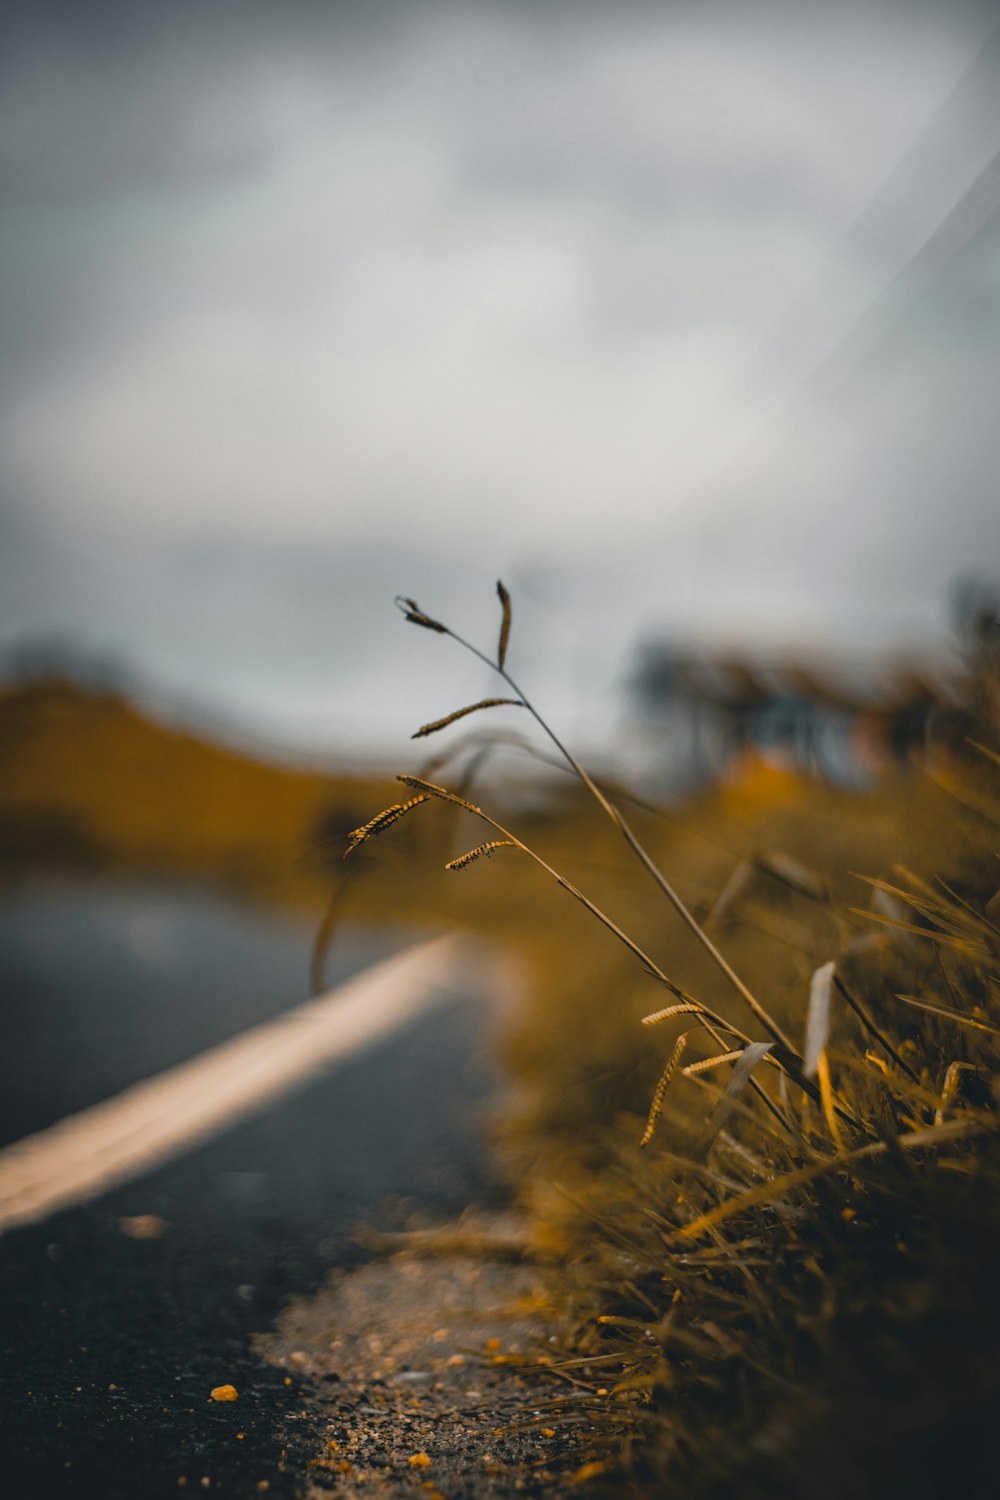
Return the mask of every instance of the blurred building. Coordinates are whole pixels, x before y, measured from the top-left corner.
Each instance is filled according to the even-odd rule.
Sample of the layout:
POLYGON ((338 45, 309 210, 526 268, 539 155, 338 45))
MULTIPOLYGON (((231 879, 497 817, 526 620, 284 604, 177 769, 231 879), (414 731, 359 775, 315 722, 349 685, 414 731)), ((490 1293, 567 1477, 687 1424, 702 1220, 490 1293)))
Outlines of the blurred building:
POLYGON ((632 747, 643 781, 660 795, 674 795, 727 772, 749 751, 776 763, 847 785, 862 785, 890 765, 923 764, 931 747, 962 731, 969 676, 956 662, 901 659, 856 661, 783 652, 681 648, 661 640, 642 647, 630 684, 633 721, 632 747))

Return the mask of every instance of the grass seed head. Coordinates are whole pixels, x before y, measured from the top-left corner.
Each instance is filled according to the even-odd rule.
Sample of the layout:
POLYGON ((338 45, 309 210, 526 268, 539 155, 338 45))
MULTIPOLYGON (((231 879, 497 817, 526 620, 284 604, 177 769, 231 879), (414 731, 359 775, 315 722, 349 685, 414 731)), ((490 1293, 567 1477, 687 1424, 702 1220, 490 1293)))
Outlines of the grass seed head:
POLYGON ((502 839, 484 842, 461 856, 447 863, 444 868, 448 871, 455 871, 462 870, 481 857, 490 857, 494 850, 503 847, 515 847, 515 841, 511 839, 502 839))
POLYGON ((640 1147, 645 1147, 651 1139, 654 1132, 656 1123, 660 1115, 667 1088, 685 1049, 687 1041, 687 1033, 682 1033, 675 1044, 674 1048, 655 1088, 644 1132, 640 1142, 640 1147))
POLYGON ((497 660, 499 669, 502 673, 504 669, 510 633, 512 613, 510 596, 502 581, 497 580, 497 594, 502 606, 502 618, 499 637, 497 660))
POLYGON ((410 737, 414 739, 430 735, 473 713, 483 709, 501 706, 525 706, 520 699, 497 697, 480 700, 457 710, 442 718, 424 725, 410 737))
POLYGON ((650 1026, 682 1014, 704 1014, 704 1007, 697 1002, 692 1001, 672 1005, 644 1016, 641 1020, 642 1025, 650 1026))
POLYGON ((350 833, 348 844, 344 854, 345 858, 370 837, 380 834, 419 804, 430 800, 428 794, 420 794, 401 804, 394 804, 380 812, 365 824, 350 833))
POLYGON ((472 803, 458 794, 436 784, 414 775, 400 773, 396 779, 405 785, 419 792, 453 803, 478 816, 482 816, 482 810, 472 803))
POLYGON ((742 1055, 743 1049, 738 1049, 695 1062, 686 1066, 683 1071, 686 1077, 694 1077, 719 1066, 737 1061, 742 1055))
POLYGON ((448 633, 448 627, 428 616, 420 607, 414 599, 403 596, 396 596, 395 602, 397 607, 402 611, 406 620, 439 633, 448 633))

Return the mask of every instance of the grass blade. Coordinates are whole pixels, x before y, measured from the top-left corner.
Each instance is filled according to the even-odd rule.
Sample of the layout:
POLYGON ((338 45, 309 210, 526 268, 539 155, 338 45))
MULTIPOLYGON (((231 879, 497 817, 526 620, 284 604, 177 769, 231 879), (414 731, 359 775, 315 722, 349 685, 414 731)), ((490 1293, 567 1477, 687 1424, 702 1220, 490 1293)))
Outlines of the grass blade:
MULTIPOLYGON (((698 1238, 723 1221, 744 1210, 773 1201, 792 1189, 802 1186, 830 1171, 842 1170, 857 1161, 885 1154, 888 1148, 884 1141, 877 1141, 792 1171, 735 1197, 706 1212, 675 1233, 674 1239, 681 1242, 698 1238)), ((896 1137, 896 1145, 903 1149, 932 1149, 969 1135, 982 1133, 985 1125, 972 1121, 950 1121, 938 1126, 924 1128, 896 1137)))
POLYGON ((803 1060, 803 1071, 806 1077, 812 1078, 816 1076, 820 1054, 826 1047, 830 1032, 833 986, 835 963, 831 960, 816 969, 811 980, 803 1060))
POLYGON ((910 995, 896 993, 895 998, 905 1003, 965 1026, 995 1035, 1000 1036, 1000 1028, 982 1020, 968 1016, 951 1008, 910 995))
POLYGON ((905 922, 875 911, 866 911, 856 908, 848 908, 852 914, 905 933, 933 941, 960 951, 985 957, 990 953, 986 944, 975 938, 966 938, 905 922))
POLYGON ((772 1050, 775 1045, 773 1041, 752 1043, 742 1051, 716 1107, 691 1153, 693 1161, 702 1161, 707 1155, 718 1133, 725 1125, 734 1111, 740 1096, 750 1082, 755 1068, 772 1050))

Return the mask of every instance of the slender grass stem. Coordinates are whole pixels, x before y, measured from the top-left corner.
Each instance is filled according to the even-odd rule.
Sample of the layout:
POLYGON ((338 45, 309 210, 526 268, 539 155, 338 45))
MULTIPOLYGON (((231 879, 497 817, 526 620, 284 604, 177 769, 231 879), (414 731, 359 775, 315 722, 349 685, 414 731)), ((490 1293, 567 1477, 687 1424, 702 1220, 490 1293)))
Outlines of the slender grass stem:
MULTIPOLYGON (((398 778, 407 785, 459 806, 480 819, 528 856, 563 889, 578 901, 638 959, 652 976, 665 985, 678 1000, 698 1006, 699 1021, 718 1046, 725 1048, 724 1033, 739 1040, 745 1047, 751 1045, 751 1038, 678 986, 643 948, 603 910, 514 833, 474 803, 435 784, 415 776, 403 775, 398 778)), ((752 1086, 767 1108, 789 1134, 793 1133, 781 1110, 756 1080, 751 1079, 752 1086)), ((790 1073, 799 1082, 797 1071, 790 1073)), ((809 1081, 801 1079, 804 1087, 809 1081)))
POLYGON ((802 1058, 786 1033, 735 971, 649 854, 617 806, 609 799, 544 718, 505 667, 501 667, 477 647, 449 627, 444 627, 444 632, 479 659, 506 682, 619 831, 626 842, 688 928, 757 1019, 795 1064, 800 1067, 802 1058))
MULTIPOLYGON (((780 1025, 755 996, 731 966, 649 854, 615 804, 605 794, 564 743, 504 666, 504 649, 496 660, 445 624, 422 615, 411 600, 403 600, 407 617, 446 635, 500 676, 509 686, 568 765, 617 828, 623 838, 681 918, 746 1005, 777 1044, 776 1057, 790 1077, 815 1103, 822 1103, 819 1089, 802 1071, 802 1057, 780 1025)), ((680 998, 688 998, 620 927, 545 862, 482 811, 467 804, 472 811, 510 838, 607 926, 644 964, 680 998)), ((749 1038, 706 1008, 710 1021, 749 1045, 749 1038)), ((834 1114, 865 1134, 864 1127, 853 1115, 834 1102, 834 1114)), ((753 1086, 770 1110, 790 1129, 773 1100, 753 1079, 753 1086)), ((402 779, 419 788, 432 785, 410 777, 402 779)), ((437 794, 453 800, 443 788, 436 788, 437 794)))
POLYGON ((913 1082, 920 1087, 920 1078, 902 1057, 886 1036, 878 1027, 868 1011, 834 972, 833 983, 845 1001, 858 1017, 862 1024, 882 1047, 900 1069, 913 1082))

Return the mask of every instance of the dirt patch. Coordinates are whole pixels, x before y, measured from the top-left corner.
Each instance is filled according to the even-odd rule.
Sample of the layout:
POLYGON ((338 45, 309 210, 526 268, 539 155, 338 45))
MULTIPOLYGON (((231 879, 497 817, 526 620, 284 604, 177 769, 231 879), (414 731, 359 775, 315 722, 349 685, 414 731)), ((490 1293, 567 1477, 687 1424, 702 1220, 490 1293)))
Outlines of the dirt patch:
POLYGON ((438 1242, 432 1259, 426 1243, 333 1277, 318 1294, 287 1306, 272 1333, 256 1337, 256 1353, 289 1371, 289 1379, 308 1379, 308 1422, 318 1434, 306 1495, 395 1496, 493 1497, 536 1493, 557 1494, 601 1471, 596 1435, 580 1396, 588 1394, 546 1364, 556 1321, 538 1265, 512 1260, 513 1247, 495 1239, 473 1254, 457 1239, 438 1242))

